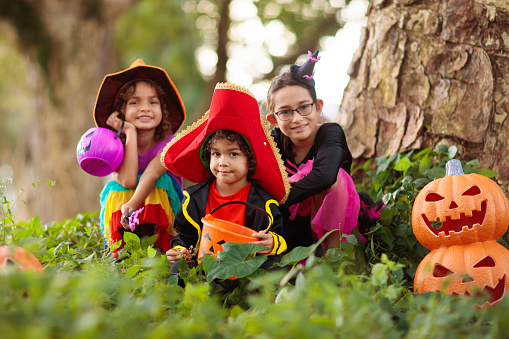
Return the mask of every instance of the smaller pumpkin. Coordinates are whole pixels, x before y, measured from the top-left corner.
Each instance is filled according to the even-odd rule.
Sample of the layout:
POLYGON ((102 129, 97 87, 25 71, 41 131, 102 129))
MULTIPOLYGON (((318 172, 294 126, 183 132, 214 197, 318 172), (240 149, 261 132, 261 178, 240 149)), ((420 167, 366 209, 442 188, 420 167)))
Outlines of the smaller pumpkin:
POLYGON ((446 166, 446 176, 431 182, 423 188, 416 198, 412 210, 412 225, 414 233, 419 242, 430 250, 436 249, 442 246, 462 245, 477 242, 498 240, 505 232, 509 224, 509 203, 501 188, 492 180, 479 174, 464 174, 459 160, 449 160, 446 166))
POLYGON ((38 260, 33 254, 18 246, 9 246, 5 245, 0 247, 0 269, 7 267, 11 265, 15 266, 19 271, 31 270, 42 274, 43 270, 42 266, 38 260))
POLYGON ((483 242, 439 248, 432 251, 422 260, 417 269, 414 279, 414 291, 418 293, 441 291, 447 294, 460 295, 473 295, 484 294, 488 299, 480 307, 484 308, 499 302, 505 295, 509 289, 509 250, 494 241, 483 242))

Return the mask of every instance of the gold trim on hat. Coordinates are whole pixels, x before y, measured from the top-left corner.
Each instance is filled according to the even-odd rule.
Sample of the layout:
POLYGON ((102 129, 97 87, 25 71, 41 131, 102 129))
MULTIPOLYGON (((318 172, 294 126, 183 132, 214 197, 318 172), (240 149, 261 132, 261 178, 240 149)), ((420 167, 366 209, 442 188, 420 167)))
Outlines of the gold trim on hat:
POLYGON ((270 126, 268 121, 260 114, 260 119, 263 130, 278 164, 279 169, 284 182, 285 192, 285 196, 281 199, 280 203, 283 204, 285 203, 289 195, 291 187, 286 169, 284 165, 279 148, 278 148, 274 139, 270 132, 270 126))
POLYGON ((256 98, 253 93, 246 88, 242 86, 230 83, 224 82, 219 82, 218 84, 217 82, 215 89, 225 89, 232 90, 244 93, 250 96, 256 100, 256 98))

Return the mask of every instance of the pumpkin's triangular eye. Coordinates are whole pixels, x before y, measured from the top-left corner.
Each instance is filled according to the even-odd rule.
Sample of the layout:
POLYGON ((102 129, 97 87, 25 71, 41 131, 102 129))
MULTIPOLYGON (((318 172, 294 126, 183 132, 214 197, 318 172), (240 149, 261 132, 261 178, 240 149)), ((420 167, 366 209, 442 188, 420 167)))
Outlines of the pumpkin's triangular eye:
POLYGON ((432 192, 431 192, 426 195, 425 201, 430 202, 434 202, 439 201, 444 199, 444 197, 436 193, 432 192))
POLYGON ((454 272, 443 266, 438 264, 436 264, 433 271, 433 276, 438 278, 439 277, 443 277, 448 276, 454 274, 454 272))
POLYGON ((490 256, 486 256, 478 262, 473 266, 474 268, 485 267, 495 267, 495 263, 494 259, 490 256))
POLYGON ((462 193, 463 196, 473 196, 477 195, 481 193, 480 188, 478 186, 474 185, 475 186, 472 186, 462 193))

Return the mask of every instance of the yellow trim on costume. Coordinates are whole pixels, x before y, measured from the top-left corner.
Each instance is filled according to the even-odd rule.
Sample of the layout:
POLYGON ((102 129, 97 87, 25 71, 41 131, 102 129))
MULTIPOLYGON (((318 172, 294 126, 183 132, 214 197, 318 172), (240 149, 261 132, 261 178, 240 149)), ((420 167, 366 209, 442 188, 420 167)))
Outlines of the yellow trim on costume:
POLYGON ((272 251, 267 255, 275 255, 280 254, 287 250, 287 245, 285 240, 282 236, 278 235, 273 232, 269 232, 273 237, 274 241, 274 245, 272 251))
POLYGON ((185 248, 184 246, 176 245, 178 246, 174 246, 174 247, 170 249, 172 250, 176 250, 180 252, 182 249, 186 249, 185 248))
POLYGON ((276 159, 278 164, 279 170, 281 174, 283 181, 285 189, 285 196, 281 199, 280 204, 284 204, 287 199, 289 195, 291 186, 289 180, 284 163, 281 156, 281 153, 275 142, 273 137, 270 132, 270 125, 268 121, 260 114, 260 121, 264 132, 276 159))
POLYGON ((167 152, 169 148, 179 140, 197 128, 204 122, 208 119, 209 111, 209 109, 202 117, 184 130, 175 135, 175 137, 166 145, 161 153, 160 161, 166 169, 168 169, 165 163, 164 159, 167 152))
POLYGON ((265 209, 269 216, 269 224, 267 228, 264 230, 268 231, 272 225, 274 220, 273 216, 271 212, 270 205, 272 203, 276 205, 276 206, 280 206, 279 205, 277 201, 273 199, 269 199, 265 204, 265 209))
POLYGON ((198 235, 198 241, 194 250, 194 254, 196 254, 199 248, 199 244, 201 236, 201 228, 190 216, 187 211, 187 207, 189 203, 190 199, 190 195, 186 190, 182 193, 187 197, 182 206, 182 209, 184 216, 189 223, 197 229, 198 235))

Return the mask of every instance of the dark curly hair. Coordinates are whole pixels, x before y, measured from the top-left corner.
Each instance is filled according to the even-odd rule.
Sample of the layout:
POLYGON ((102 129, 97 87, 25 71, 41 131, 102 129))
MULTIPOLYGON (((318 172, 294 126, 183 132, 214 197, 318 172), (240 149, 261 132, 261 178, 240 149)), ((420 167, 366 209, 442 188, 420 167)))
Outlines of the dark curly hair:
POLYGON ((241 135, 236 132, 229 130, 218 130, 211 134, 208 138, 202 152, 201 156, 203 161, 210 164, 212 146, 215 141, 225 139, 231 143, 236 143, 239 147, 242 153, 247 157, 248 163, 248 177, 254 175, 256 163, 253 153, 246 140, 241 135))
MULTIPOLYGON (((139 78, 128 82, 119 90, 114 103, 114 110, 119 112, 119 118, 125 121, 125 109, 128 99, 133 95, 136 90, 136 86, 138 82, 145 82, 155 89, 159 99, 161 107, 162 117, 161 123, 156 127, 155 134, 155 138, 156 142, 162 140, 171 134, 172 128, 170 120, 170 115, 169 104, 166 96, 163 90, 159 84, 152 80, 143 78, 139 78)), ((121 139, 125 144, 125 135, 121 134, 121 139)))

